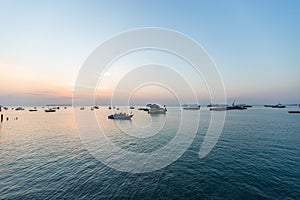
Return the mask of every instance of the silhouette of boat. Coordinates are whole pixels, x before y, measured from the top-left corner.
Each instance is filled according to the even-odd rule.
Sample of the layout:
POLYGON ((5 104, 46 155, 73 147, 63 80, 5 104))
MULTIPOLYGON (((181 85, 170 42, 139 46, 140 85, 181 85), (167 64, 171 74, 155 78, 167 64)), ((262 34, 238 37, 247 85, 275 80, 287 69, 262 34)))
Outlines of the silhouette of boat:
POLYGON ((287 107, 279 103, 276 105, 272 106, 272 108, 284 108, 287 107))
POLYGON ((300 111, 288 111, 288 113, 300 113, 300 111))
POLYGON ((35 112, 39 110, 36 109, 29 109, 29 112, 35 112))
POLYGON ((129 114, 131 115, 124 113, 115 113, 117 114, 113 114, 108 116, 108 119, 112 119, 125 120, 131 120, 131 119, 133 116, 133 114, 129 114))
POLYGON ((147 111, 148 113, 149 109, 147 108, 138 108, 138 110, 147 111))
POLYGON ((44 110, 46 112, 56 112, 56 110, 51 108, 44 110))
POLYGON ((18 110, 23 110, 25 109, 21 107, 18 107, 14 110, 20 111, 18 110))

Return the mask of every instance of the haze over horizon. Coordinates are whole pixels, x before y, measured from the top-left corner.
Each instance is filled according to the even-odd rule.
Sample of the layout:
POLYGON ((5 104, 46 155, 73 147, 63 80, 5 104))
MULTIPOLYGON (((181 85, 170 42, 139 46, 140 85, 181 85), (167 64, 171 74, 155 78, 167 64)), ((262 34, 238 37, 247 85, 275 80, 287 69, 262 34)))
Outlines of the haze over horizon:
MULTIPOLYGON (((122 32, 143 27, 160 27, 178 31, 192 38, 205 49, 217 66, 223 79, 229 104, 235 99, 240 103, 257 104, 300 103, 300 53, 300 1, 294 1, 200 1, 130 1, 12 1, 0 1, 0 105, 9 106, 25 105, 72 104, 72 92, 77 75, 82 65, 92 51, 104 41, 122 32)), ((139 92, 134 100, 139 104, 156 101, 162 104, 174 104, 175 99, 165 91, 150 86, 139 92)), ((110 79, 120 75, 120 70, 108 73, 106 85, 100 85, 97 93, 96 103, 104 105, 108 104, 113 91, 110 87, 110 79)), ((199 84, 199 102, 204 105, 210 102, 209 96, 203 84, 199 84)), ((131 62, 142 62, 146 57, 137 55, 126 61, 120 61, 124 70, 130 67, 131 62)), ((159 58, 155 54, 155 58, 168 60, 167 56, 159 58)), ((194 103, 189 101, 190 97, 186 96, 186 103, 194 103)), ((180 62, 170 64, 181 66, 180 62)))

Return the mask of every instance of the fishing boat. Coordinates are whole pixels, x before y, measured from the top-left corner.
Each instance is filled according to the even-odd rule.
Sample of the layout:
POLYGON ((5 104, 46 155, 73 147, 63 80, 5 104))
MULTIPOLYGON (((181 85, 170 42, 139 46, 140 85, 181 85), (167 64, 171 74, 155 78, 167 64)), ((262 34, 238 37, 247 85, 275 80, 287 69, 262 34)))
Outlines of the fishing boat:
POLYGON ((120 113, 116 113, 116 114, 109 115, 108 118, 108 119, 112 119, 125 120, 131 120, 131 119, 133 116, 133 114, 120 113))
POLYGON ((185 110, 200 110, 200 107, 202 106, 194 104, 188 105, 189 104, 185 104, 181 106, 183 107, 182 108, 185 110))
POLYGON ((151 114, 166 114, 167 111, 166 106, 162 107, 157 104, 146 104, 150 106, 148 113, 151 114))
POLYGON ((43 110, 46 112, 56 112, 56 109, 48 108, 50 109, 43 110))

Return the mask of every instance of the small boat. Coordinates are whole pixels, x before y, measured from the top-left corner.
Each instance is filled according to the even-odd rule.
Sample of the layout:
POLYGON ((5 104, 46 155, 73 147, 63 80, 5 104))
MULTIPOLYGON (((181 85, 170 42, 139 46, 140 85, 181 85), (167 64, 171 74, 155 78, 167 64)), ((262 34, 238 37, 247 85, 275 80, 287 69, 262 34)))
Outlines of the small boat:
POLYGON ((134 106, 130 106, 129 110, 130 109, 135 109, 135 107, 134 106))
POLYGON ((138 110, 147 111, 148 113, 149 109, 147 108, 138 108, 138 110))
POLYGON ((92 107, 95 109, 99 109, 99 107, 97 106, 92 107))
POLYGON ((133 116, 133 114, 120 113, 116 113, 116 114, 109 115, 108 118, 108 119, 112 119, 125 120, 131 120, 131 119, 133 116))
POLYGON ((300 113, 300 111, 288 111, 288 113, 300 113))
POLYGON ((81 107, 80 110, 84 110, 84 107, 81 107))
POLYGON ((273 107, 273 105, 264 105, 264 107, 273 107))
POLYGON ((34 112, 39 111, 35 108, 33 109, 29 109, 29 112, 34 112))
POLYGON ((223 111, 227 110, 227 106, 222 106, 224 107, 211 107, 210 110, 213 111, 223 111))
POLYGON ((18 110, 23 110, 25 109, 21 107, 18 107, 14 110, 20 111, 18 110))
POLYGON ((166 106, 162 107, 161 107, 157 104, 150 104, 152 105, 146 104, 149 105, 150 108, 148 112, 150 114, 166 114, 167 111, 166 106))
POLYGON ((225 104, 213 104, 209 103, 211 104, 207 105, 207 107, 225 107, 229 105, 225 104))
POLYGON ((234 101, 231 106, 214 107, 210 108, 211 111, 217 111, 232 110, 246 110, 247 108, 246 104, 235 104, 235 101, 234 101))
POLYGON ((272 108, 284 108, 287 107, 279 103, 276 105, 272 106, 272 108))
POLYGON ((194 104, 193 105, 189 105, 185 104, 186 105, 182 105, 182 108, 185 110, 200 110, 200 107, 202 106, 194 104))
POLYGON ((44 110, 46 112, 56 112, 56 110, 51 108, 44 110))

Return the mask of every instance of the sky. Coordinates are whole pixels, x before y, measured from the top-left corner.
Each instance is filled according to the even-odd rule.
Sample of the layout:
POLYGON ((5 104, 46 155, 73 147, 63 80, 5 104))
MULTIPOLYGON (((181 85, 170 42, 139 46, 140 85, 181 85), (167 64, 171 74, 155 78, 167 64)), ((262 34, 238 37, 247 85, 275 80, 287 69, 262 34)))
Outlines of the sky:
MULTIPOLYGON (((71 104, 73 87, 78 73, 82 65, 93 50, 108 39, 120 33, 141 27, 158 27, 170 29, 180 32, 192 38, 205 49, 218 68, 223 79, 228 101, 235 99, 241 103, 261 104, 270 103, 300 103, 300 11, 300 1, 274 1, 268 0, 258 1, 220 1, 192 0, 188 1, 170 0, 161 1, 157 0, 148 1, 142 0, 83 1, 51 0, 47 1, 29 0, 25 1, 5 0, 0 0, 0 105, 35 105, 58 104, 71 104)), ((140 91, 150 95, 168 104, 167 93, 157 89, 157 85, 152 88, 148 86, 140 91)), ((101 103, 106 103, 113 91, 107 84, 106 92, 99 90, 97 94, 101 103)), ((200 103, 209 103, 209 96, 200 96, 200 103)), ((205 90, 201 81, 199 88, 205 90)), ((106 78, 116 80, 111 75, 106 78)), ((140 92, 134 92, 141 97, 140 92)), ((138 98, 141 103, 143 98, 138 98)))

